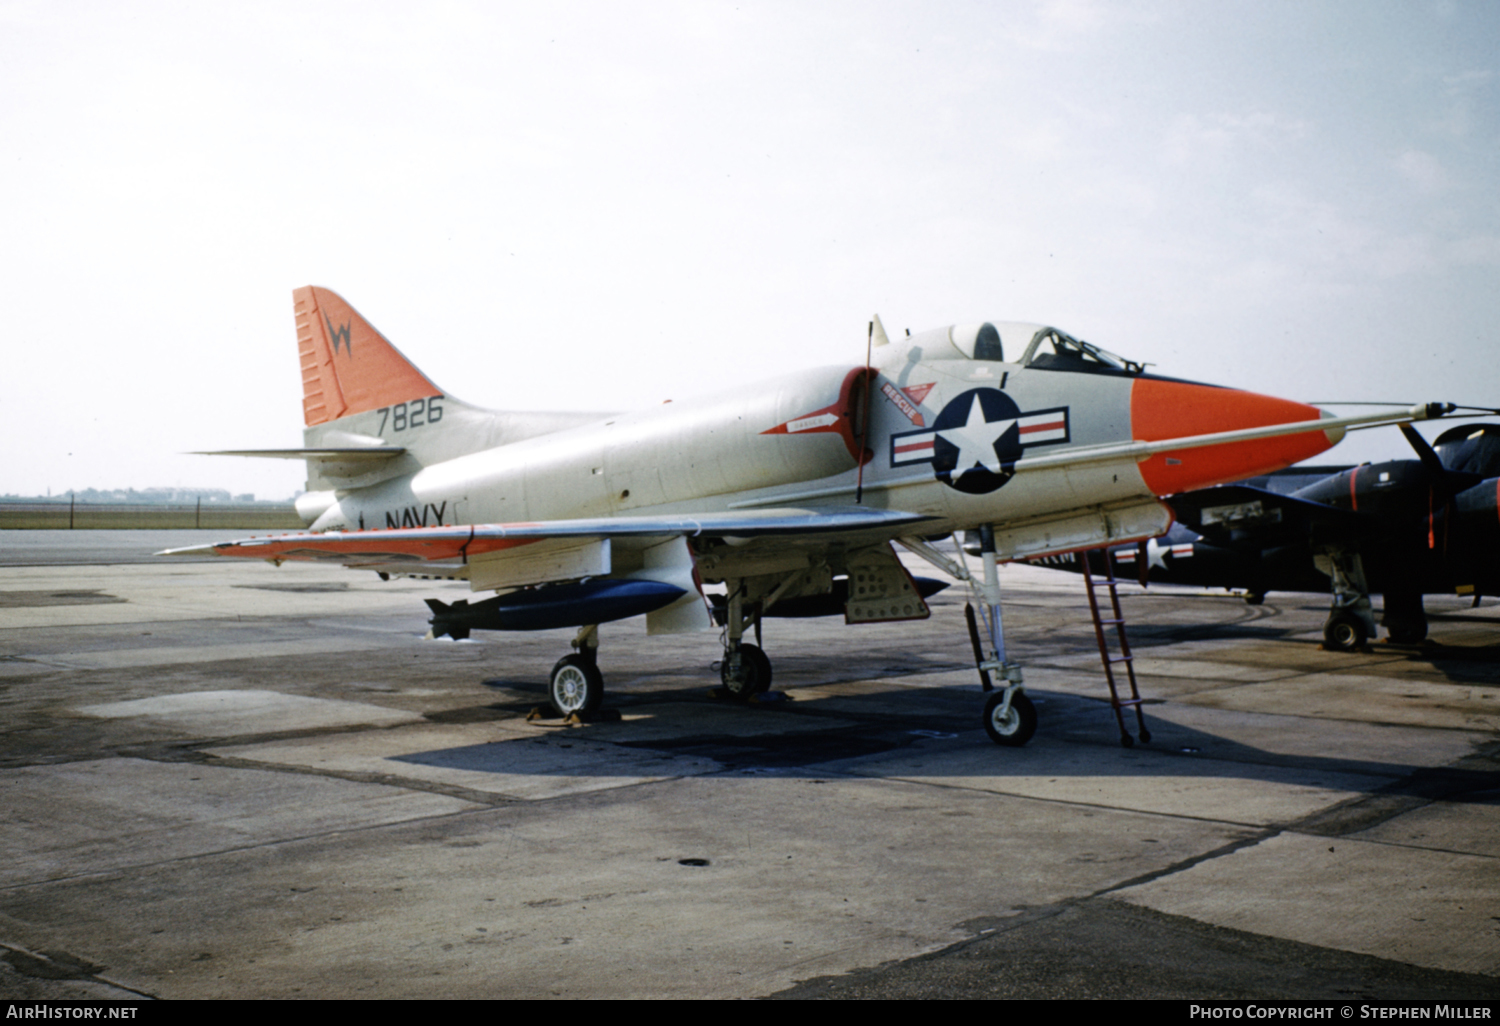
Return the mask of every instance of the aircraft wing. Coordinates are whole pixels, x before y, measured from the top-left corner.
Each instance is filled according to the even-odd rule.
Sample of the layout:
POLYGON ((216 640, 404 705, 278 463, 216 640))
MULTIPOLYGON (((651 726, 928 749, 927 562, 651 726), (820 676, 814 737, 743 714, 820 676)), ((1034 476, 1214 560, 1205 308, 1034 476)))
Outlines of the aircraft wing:
POLYGON ((332 561, 354 566, 435 562, 465 562, 522 547, 614 540, 650 544, 675 537, 745 539, 826 535, 832 533, 869 534, 874 541, 910 532, 913 525, 932 518, 919 514, 863 507, 830 507, 802 509, 775 509, 718 513, 586 518, 536 522, 340 532, 284 534, 167 550, 158 555, 214 555, 280 561, 287 560, 332 561))
POLYGON ((857 506, 836 508, 784 509, 719 513, 585 518, 532 523, 492 524, 277 535, 171 550, 159 555, 214 555, 266 560, 277 564, 289 560, 333 562, 382 574, 467 579, 472 590, 495 590, 624 574, 675 583, 685 592, 697 593, 692 557, 684 538, 722 538, 737 547, 762 539, 775 538, 786 544, 815 544, 833 534, 841 541, 867 546, 886 542, 930 518, 925 515, 857 506), (626 559, 619 550, 637 550, 626 559), (638 565, 643 568, 633 574, 627 567, 638 565))
POLYGON ((1239 483, 1176 494, 1166 499, 1180 523, 1213 542, 1223 545, 1248 545, 1260 548, 1296 541, 1334 539, 1346 543, 1358 543, 1379 532, 1380 522, 1368 514, 1339 509, 1325 504, 1239 483))

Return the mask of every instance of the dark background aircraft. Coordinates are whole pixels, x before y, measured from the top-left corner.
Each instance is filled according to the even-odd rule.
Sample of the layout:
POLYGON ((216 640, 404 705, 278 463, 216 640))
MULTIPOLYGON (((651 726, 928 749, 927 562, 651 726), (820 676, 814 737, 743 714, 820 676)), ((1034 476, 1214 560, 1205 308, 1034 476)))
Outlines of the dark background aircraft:
MULTIPOLYGON (((1403 428, 1419 458, 1348 467, 1300 467, 1234 484, 1179 494, 1168 498, 1178 521, 1162 539, 1108 550, 1117 577, 1155 582, 1244 589, 1248 603, 1257 604, 1272 591, 1332 591, 1334 600, 1325 627, 1325 644, 1340 651, 1356 649, 1377 633, 1370 594, 1383 594, 1383 624, 1392 643, 1421 643, 1428 631, 1422 596, 1432 593, 1500 596, 1500 424, 1468 424, 1449 429, 1431 446, 1414 431, 1403 428)), ((1034 560, 1037 564, 1081 572, 1078 554, 1034 560)), ((1105 572, 1103 549, 1088 553, 1091 572, 1105 572)))

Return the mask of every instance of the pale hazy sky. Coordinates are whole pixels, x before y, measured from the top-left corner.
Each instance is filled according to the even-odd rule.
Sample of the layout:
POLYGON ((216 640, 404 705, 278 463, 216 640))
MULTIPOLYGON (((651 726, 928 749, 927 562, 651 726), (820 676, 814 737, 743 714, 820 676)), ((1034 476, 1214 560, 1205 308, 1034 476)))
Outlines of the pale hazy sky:
MULTIPOLYGON (((152 485, 213 486, 283 498, 302 485, 301 463, 181 456, 189 449, 299 446, 303 427, 290 290, 311 283, 338 290, 445 390, 482 406, 624 410, 813 365, 861 363, 870 312, 895 332, 987 319, 1049 322, 1168 374, 1307 400, 1455 401, 1500 406, 1500 80, 1500 2, 1255 2, 717 3, 108 3, 0 1, 0 407, 11 432, 0 493, 152 485)), ((1394 428, 1351 437, 1323 461, 1408 456, 1394 428)))

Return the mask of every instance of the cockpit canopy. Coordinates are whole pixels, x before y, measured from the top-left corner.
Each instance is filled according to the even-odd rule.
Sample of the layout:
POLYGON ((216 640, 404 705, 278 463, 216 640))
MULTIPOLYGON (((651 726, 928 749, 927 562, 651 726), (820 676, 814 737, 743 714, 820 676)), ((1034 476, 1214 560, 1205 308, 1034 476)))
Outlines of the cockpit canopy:
POLYGON ((1447 469, 1481 474, 1486 478, 1500 475, 1500 425, 1490 424, 1468 424, 1451 428, 1439 436, 1434 443, 1434 447, 1447 469))
POLYGON ((956 325, 949 329, 949 340, 969 359, 1004 362, 1004 345, 1009 344, 1013 350, 1025 345, 1017 363, 1032 368, 1108 374, 1137 375, 1144 372, 1145 364, 1120 357, 1090 343, 1079 340, 1053 327, 1013 322, 986 322, 978 324, 956 325))

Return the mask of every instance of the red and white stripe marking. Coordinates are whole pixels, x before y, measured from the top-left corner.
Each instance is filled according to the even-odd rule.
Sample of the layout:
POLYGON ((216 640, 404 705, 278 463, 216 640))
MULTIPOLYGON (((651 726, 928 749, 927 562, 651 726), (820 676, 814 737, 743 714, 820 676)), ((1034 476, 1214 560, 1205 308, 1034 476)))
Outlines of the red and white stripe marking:
POLYGON ((892 465, 898 465, 917 462, 931 461, 934 457, 934 443, 937 432, 927 432, 904 436, 894 443, 892 449, 892 465))
POLYGON ((1051 441, 1061 441, 1067 439, 1067 412, 1060 410, 1025 416, 1018 419, 1021 445, 1028 445, 1051 441))

